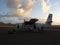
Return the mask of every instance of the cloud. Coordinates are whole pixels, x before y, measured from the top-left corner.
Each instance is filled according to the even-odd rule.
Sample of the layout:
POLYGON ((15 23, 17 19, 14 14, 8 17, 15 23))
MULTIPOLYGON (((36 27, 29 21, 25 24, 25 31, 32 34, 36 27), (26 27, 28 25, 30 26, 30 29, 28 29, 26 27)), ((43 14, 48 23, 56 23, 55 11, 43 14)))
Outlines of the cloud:
POLYGON ((7 10, 8 8, 10 12, 8 14, 4 15, 0 15, 0 22, 9 23, 13 23, 13 24, 17 23, 21 23, 21 19, 23 22, 23 19, 27 19, 26 20, 30 18, 26 18, 30 16, 29 15, 31 12, 33 8, 35 1, 36 0, 7 0, 5 4, 5 5, 7 8, 7 10))
POLYGON ((44 13, 49 11, 51 7, 48 2, 50 1, 48 0, 47 1, 47 2, 44 0, 40 0, 42 8, 42 10, 44 13))
POLYGON ((60 21, 60 11, 57 11, 57 10, 52 13, 54 13, 53 18, 53 24, 55 25, 59 25, 60 23, 59 19, 60 21))
POLYGON ((54 6, 56 6, 60 3, 56 2, 55 1, 54 6))
POLYGON ((9 23, 14 24, 23 22, 23 20, 21 20, 17 17, 2 17, 1 19, 0 17, 0 22, 7 23, 9 23))
POLYGON ((7 0, 6 6, 11 9, 12 12, 17 15, 20 16, 26 17, 27 16, 31 13, 32 10, 34 5, 34 1, 32 0, 7 0))

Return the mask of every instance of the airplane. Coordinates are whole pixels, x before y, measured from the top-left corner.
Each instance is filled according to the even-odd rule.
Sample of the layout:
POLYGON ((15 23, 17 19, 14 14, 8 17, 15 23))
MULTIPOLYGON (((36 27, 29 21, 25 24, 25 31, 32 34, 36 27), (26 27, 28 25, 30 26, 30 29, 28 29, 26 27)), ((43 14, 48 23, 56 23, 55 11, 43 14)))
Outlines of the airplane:
POLYGON ((25 21, 24 19, 24 23, 16 25, 16 26, 18 29, 19 31, 19 29, 22 30, 20 29, 25 30, 34 31, 34 29, 44 30, 43 29, 44 27, 48 27, 51 26, 51 25, 53 21, 52 20, 52 16, 54 15, 50 14, 49 13, 47 20, 44 24, 42 23, 35 23, 39 20, 37 19, 33 19, 35 18, 30 19, 30 21, 25 21))
POLYGON ((45 23, 39 23, 39 26, 51 26, 53 21, 52 20, 52 16, 54 15, 50 14, 49 14, 47 19, 45 23))
POLYGON ((36 23, 36 27, 43 31, 43 29, 48 30, 52 27, 53 27, 52 23, 53 21, 52 20, 53 14, 49 14, 47 19, 45 23, 36 23))

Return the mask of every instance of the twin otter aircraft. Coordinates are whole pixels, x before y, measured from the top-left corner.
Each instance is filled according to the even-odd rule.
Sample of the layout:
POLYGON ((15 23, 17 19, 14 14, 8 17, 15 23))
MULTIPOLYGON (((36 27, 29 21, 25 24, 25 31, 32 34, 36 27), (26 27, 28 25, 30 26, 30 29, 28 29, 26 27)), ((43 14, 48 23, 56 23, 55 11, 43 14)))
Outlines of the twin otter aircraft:
POLYGON ((30 19, 30 21, 25 21, 24 19, 24 23, 20 24, 19 24, 15 27, 17 27, 17 29, 27 30, 31 31, 30 30, 32 31, 36 29, 40 29, 38 30, 42 29, 42 31, 44 27, 48 27, 51 26, 52 22, 52 14, 49 14, 49 15, 46 22, 44 24, 42 23, 35 23, 39 20, 37 19, 33 19, 35 18, 30 19))

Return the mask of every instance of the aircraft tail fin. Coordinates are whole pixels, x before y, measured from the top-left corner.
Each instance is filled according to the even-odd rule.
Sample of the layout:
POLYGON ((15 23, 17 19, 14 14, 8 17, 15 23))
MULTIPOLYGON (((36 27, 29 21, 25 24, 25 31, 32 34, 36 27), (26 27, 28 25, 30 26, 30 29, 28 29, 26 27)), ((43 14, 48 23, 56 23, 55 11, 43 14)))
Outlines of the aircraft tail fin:
POLYGON ((52 21, 52 16, 54 15, 50 14, 49 15, 47 19, 46 24, 51 25, 52 21))

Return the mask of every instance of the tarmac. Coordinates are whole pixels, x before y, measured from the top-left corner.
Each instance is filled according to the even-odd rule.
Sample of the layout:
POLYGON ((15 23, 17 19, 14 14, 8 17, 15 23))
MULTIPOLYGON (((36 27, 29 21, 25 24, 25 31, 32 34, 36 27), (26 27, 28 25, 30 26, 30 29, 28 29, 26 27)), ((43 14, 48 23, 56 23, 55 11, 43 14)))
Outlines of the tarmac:
POLYGON ((60 45, 60 31, 49 31, 45 32, 17 32, 12 34, 4 33, 0 33, 0 45, 60 45))

